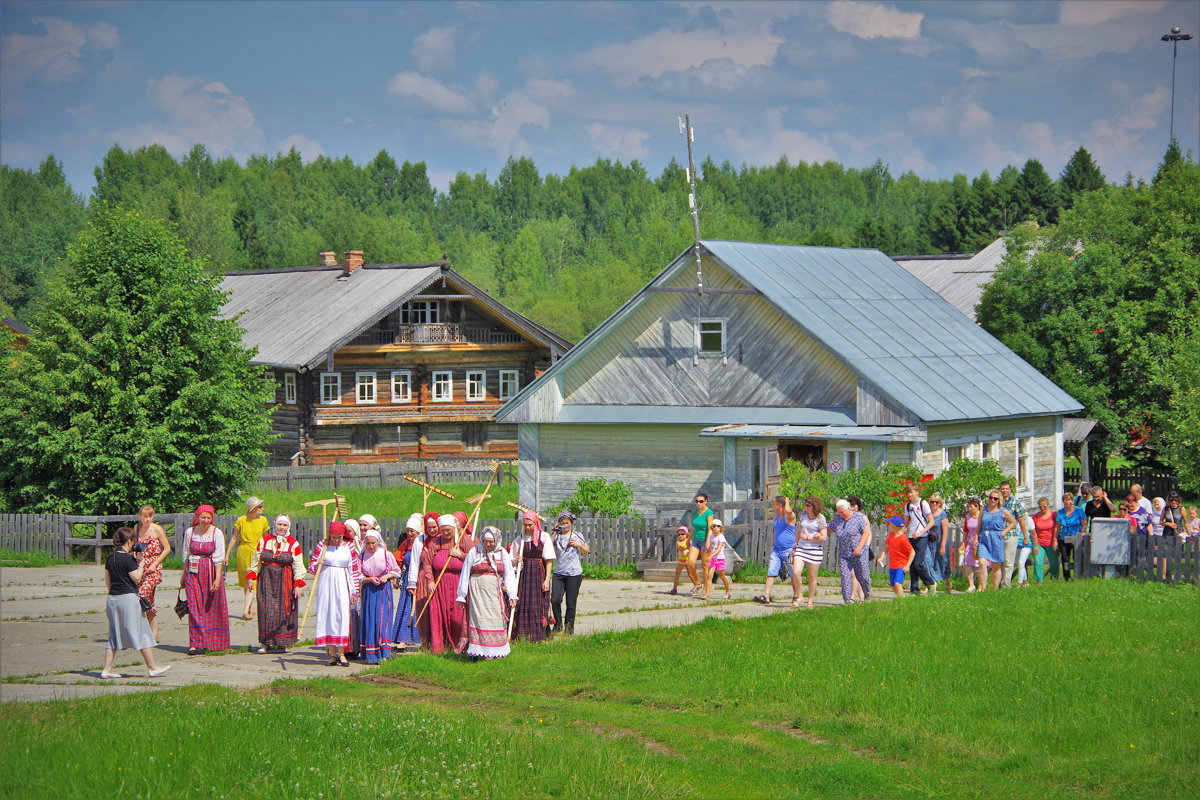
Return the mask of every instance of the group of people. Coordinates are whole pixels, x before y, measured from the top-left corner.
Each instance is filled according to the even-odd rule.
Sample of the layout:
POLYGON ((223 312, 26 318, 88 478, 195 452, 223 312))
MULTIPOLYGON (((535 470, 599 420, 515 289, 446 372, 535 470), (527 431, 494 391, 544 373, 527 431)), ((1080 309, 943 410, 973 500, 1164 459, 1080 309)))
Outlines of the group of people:
MULTIPOLYGON (((573 633, 583 570, 580 556, 590 552, 586 538, 574 529, 575 515, 563 511, 551 533, 542 529, 542 517, 531 511, 523 512, 521 534, 505 549, 499 529, 489 525, 476 535, 466 513, 411 515, 396 550, 389 550, 375 516, 333 521, 307 561, 286 514, 267 522, 261 499, 247 499, 247 513, 235 521, 231 540, 215 525, 215 508, 200 505, 183 536, 179 598, 187 604, 189 655, 230 649, 230 632, 225 580, 227 564, 232 561, 244 593, 243 620, 258 618, 258 653, 282 652, 299 640, 301 596, 308 580, 316 583, 310 602, 315 611, 315 644, 324 648, 330 666, 348 666, 348 655, 374 665, 402 648, 421 646, 435 653, 451 651, 476 658, 500 658, 509 654, 511 636, 537 642, 556 632, 573 633)), ((162 563, 172 548, 150 505, 141 508, 137 528, 118 531, 118 551, 106 566, 110 581, 110 637, 105 674, 115 651, 131 647, 141 650, 153 675, 156 668, 150 651, 157 639, 155 589, 162 581, 162 563), (140 600, 111 601, 129 590, 140 600)))

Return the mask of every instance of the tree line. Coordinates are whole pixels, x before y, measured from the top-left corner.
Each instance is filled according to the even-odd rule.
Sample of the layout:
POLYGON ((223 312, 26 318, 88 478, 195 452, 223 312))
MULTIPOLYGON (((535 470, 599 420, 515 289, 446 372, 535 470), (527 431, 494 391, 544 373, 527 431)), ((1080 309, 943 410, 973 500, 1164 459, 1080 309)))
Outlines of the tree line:
MULTIPOLYGON (((96 187, 87 200, 72 190, 52 154, 35 171, 0 166, 4 249, 0 256, 0 313, 28 321, 64 259, 68 245, 102 207, 123 206, 169 222, 190 252, 221 270, 308 265, 320 250, 362 250, 368 262, 413 262, 448 256, 455 268, 514 308, 574 341, 584 336, 691 242, 685 172, 674 159, 654 178, 641 163, 604 160, 560 174, 542 173, 531 158, 510 158, 493 181, 485 173, 458 173, 444 193, 432 188, 424 162, 397 162, 384 150, 366 164, 321 156, 305 164, 298 152, 251 156, 244 165, 231 158, 216 159, 200 144, 178 160, 158 144, 127 151, 115 145, 95 169, 96 187)), ((925 180, 908 170, 896 178, 881 160, 861 170, 834 162, 792 164, 784 157, 772 166, 734 166, 705 159, 698 170, 701 230, 704 237, 797 244, 873 247, 892 255, 979 250, 1022 219, 1053 223, 1080 193, 1105 187, 1104 176, 1081 146, 1055 181, 1036 159, 1004 168, 994 180, 986 171, 973 179, 925 180)))

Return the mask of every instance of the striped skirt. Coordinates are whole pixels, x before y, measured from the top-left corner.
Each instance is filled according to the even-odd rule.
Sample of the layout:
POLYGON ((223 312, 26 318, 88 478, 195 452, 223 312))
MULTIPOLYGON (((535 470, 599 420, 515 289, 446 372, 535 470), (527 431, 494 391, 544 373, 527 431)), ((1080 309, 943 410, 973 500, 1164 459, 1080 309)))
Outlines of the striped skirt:
POLYGON ((517 619, 515 624, 514 637, 534 642, 542 641, 545 637, 547 627, 550 623, 549 593, 542 590, 545 573, 544 561, 539 558, 525 558, 521 570, 518 585, 517 619))
MULTIPOLYGON (((392 628, 391 639, 394 645, 419 645, 421 641, 416 623, 414 609, 414 597, 407 590, 402 588, 400 592, 392 628)), ((402 578, 401 585, 405 583, 402 578)))
POLYGON ((265 646, 284 647, 294 644, 298 639, 297 603, 293 595, 294 585, 291 554, 286 554, 286 560, 281 557, 274 561, 268 560, 270 555, 264 552, 256 586, 258 613, 258 634, 260 643, 265 646))
POLYGON ((822 543, 818 542, 802 541, 797 541, 793 556, 793 561, 800 560, 807 564, 821 564, 824 559, 824 551, 822 543))
POLYGON ((502 586, 496 574, 480 574, 472 574, 469 580, 468 605, 466 623, 467 655, 488 658, 501 658, 510 654, 508 635, 507 600, 502 593, 502 586))
POLYGON ((390 658, 392 653, 391 631, 393 614, 392 585, 389 581, 380 585, 367 583, 362 586, 359 631, 359 651, 368 664, 377 664, 383 659, 390 658))

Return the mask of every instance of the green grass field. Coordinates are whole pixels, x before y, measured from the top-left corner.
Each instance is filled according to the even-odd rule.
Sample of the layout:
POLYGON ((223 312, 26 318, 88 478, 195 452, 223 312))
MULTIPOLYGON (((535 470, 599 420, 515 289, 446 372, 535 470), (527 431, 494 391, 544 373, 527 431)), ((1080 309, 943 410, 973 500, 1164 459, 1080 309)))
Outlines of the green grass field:
MULTIPOLYGON (((392 517, 405 518, 422 509, 422 488, 414 485, 382 489, 348 488, 337 492, 346 498, 350 513, 359 516, 368 512, 379 518, 392 517)), ((263 500, 267 514, 272 517, 282 513, 291 517, 304 516, 321 516, 321 506, 303 508, 305 502, 333 497, 333 489, 313 490, 279 491, 256 487, 245 494, 256 496, 263 500)), ((485 488, 485 484, 444 484, 439 487, 454 495, 456 499, 451 500, 435 494, 430 496, 428 506, 429 512, 448 513, 460 510, 469 513, 473 507, 465 502, 468 498, 481 494, 485 488)), ((481 518, 512 518, 516 512, 504 504, 509 501, 517 502, 517 485, 492 486, 488 491, 489 499, 485 500, 481 510, 481 518)), ((227 514, 242 514, 246 511, 242 504, 221 510, 227 514)))
POLYGON ((648 629, 518 646, 510 658, 490 663, 418 654, 393 660, 373 674, 277 684, 250 693, 203 686, 174 691, 6 707, 0 726, 4 744, 0 781, 9 797, 159 797, 354 798, 423 797, 1035 797, 1190 798, 1199 795, 1197 681, 1200 597, 1196 588, 1095 580, 974 596, 901 601, 791 613, 747 620, 710 619, 688 628, 648 629))

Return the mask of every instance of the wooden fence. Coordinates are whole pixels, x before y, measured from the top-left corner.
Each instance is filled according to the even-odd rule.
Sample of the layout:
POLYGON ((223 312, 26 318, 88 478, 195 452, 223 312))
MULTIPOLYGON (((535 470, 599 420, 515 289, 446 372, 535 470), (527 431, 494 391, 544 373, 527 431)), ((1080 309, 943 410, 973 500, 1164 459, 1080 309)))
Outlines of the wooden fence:
MULTIPOLYGON (((1178 482, 1176 476, 1170 472, 1159 470, 1116 469, 1092 475, 1093 483, 1102 486, 1111 498, 1123 498, 1133 484, 1140 484, 1146 497, 1166 497, 1171 490, 1178 490, 1178 482)), ((1077 489, 1082 479, 1082 471, 1078 468, 1067 468, 1063 470, 1065 484, 1070 488, 1077 489)))
MULTIPOLYGON (((1174 583, 1200 583, 1200 541, 1195 537, 1182 538, 1177 536, 1147 536, 1130 533, 1129 565, 1113 567, 1117 574, 1137 580, 1174 583)), ((1085 534, 1067 538, 1074 544, 1073 563, 1076 577, 1103 577, 1109 569, 1109 565, 1091 563, 1091 537, 1085 534)))
POLYGON ((383 488, 409 485, 402 479, 405 474, 433 484, 445 482, 484 484, 495 474, 497 485, 516 485, 517 466, 515 461, 463 460, 448 461, 423 459, 389 463, 269 467, 259 474, 256 485, 286 491, 302 490, 358 488, 383 488))

